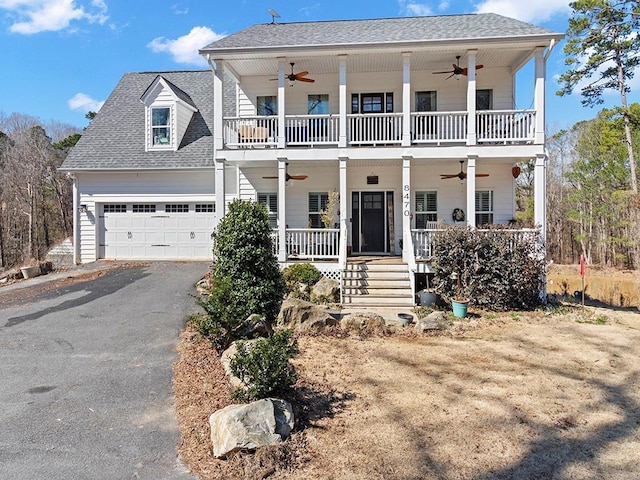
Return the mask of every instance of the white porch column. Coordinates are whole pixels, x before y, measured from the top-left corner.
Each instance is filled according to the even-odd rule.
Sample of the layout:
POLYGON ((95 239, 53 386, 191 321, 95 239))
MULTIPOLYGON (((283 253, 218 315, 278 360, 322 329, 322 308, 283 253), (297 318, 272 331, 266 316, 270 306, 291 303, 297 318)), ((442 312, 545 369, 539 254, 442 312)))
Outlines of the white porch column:
POLYGON ((476 116, 476 58, 477 50, 468 50, 467 69, 468 74, 467 77, 468 81, 467 90, 467 145, 476 145, 477 141, 476 116))
POLYGON ((210 62, 210 65, 213 70, 214 76, 214 141, 214 160, 215 158, 215 152, 223 149, 223 133, 224 129, 223 116, 223 111, 224 101, 223 97, 224 77, 224 63, 220 60, 216 60, 215 65, 210 62))
POLYGON ((217 226, 226 214, 225 187, 225 159, 216 158, 214 159, 215 171, 215 225, 217 226))
POLYGON ((535 131, 535 144, 544 144, 545 140, 545 84, 546 68, 544 54, 543 56, 544 47, 537 47, 535 53, 535 84, 534 103, 536 112, 535 131))
POLYGON ((546 243, 546 162, 547 158, 545 154, 539 154, 536 158, 534 173, 534 220, 535 226, 540 228, 541 232, 541 240, 546 243))
POLYGON ((402 237, 403 241, 402 258, 405 263, 412 264, 414 260, 412 248, 411 231, 411 164, 412 156, 402 156, 402 230, 403 234, 402 237))
POLYGON ((341 55, 339 58, 339 141, 338 148, 346 148, 347 144, 347 90, 346 59, 346 55, 341 55))
POLYGON ((402 111, 403 115, 402 120, 402 146, 411 146, 411 86, 410 81, 411 59, 411 52, 402 52, 403 60, 403 107, 402 111))
POLYGON ((277 96, 278 114, 278 125, 277 148, 285 148, 285 89, 285 66, 284 59, 280 58, 278 60, 278 92, 277 96))
POLYGON ((286 243, 286 185, 287 163, 287 158, 278 157, 278 236, 279 240, 278 259, 282 263, 287 260, 286 243))
POLYGON ((467 158, 467 168, 466 172, 467 176, 466 179, 467 183, 466 196, 466 210, 467 226, 474 229, 476 226, 475 213, 476 215, 475 206, 476 178, 476 162, 477 156, 469 155, 467 158))
POLYGON ((339 209, 340 213, 339 218, 340 225, 339 258, 339 267, 343 270, 346 266, 346 255, 347 257, 346 247, 348 243, 347 239, 348 233, 348 219, 350 215, 347 210, 347 157, 339 157, 339 190, 340 200, 339 209))

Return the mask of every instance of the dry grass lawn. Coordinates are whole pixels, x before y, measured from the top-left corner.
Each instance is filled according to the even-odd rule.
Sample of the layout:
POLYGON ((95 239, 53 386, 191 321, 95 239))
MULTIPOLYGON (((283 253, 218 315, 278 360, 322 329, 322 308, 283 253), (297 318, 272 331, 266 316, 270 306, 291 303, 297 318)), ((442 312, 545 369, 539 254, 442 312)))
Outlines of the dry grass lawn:
POLYGON ((389 336, 364 338, 320 336, 299 338, 301 353, 295 362, 302 377, 293 400, 298 418, 298 431, 281 446, 222 460, 212 459, 208 439, 207 415, 229 402, 228 391, 212 352, 188 330, 183 336, 180 361, 176 366, 176 396, 183 437, 181 456, 201 478, 340 479, 640 479, 640 313, 590 309, 586 312, 572 311, 560 315, 530 314, 488 315, 461 321, 443 335, 425 337, 399 332, 389 336))

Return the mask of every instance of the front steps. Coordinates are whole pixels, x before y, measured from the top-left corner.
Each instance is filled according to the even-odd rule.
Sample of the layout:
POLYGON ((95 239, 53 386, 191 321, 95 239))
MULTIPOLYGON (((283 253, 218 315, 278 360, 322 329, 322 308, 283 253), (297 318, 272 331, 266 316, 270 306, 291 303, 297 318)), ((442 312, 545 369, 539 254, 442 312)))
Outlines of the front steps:
POLYGON ((343 279, 343 305, 355 307, 400 307, 404 308, 413 307, 415 303, 407 265, 401 259, 372 257, 372 258, 349 259, 346 268, 343 279))

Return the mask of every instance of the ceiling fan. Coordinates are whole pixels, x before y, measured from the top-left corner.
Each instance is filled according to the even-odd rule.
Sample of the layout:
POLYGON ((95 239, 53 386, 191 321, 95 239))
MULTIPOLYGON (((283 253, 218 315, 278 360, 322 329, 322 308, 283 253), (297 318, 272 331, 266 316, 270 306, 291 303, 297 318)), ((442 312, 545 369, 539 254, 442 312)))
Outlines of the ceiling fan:
MULTIPOLYGON (((446 179, 457 178, 461 181, 467 178, 467 174, 463 171, 463 168, 464 160, 460 160, 460 172, 456 174, 441 174, 441 179, 446 179)), ((490 175, 488 174, 484 174, 478 173, 474 175, 476 176, 474 177, 487 177, 490 175)))
MULTIPOLYGON (((433 72, 433 74, 445 74, 449 73, 450 75, 446 78, 448 79, 456 75, 461 75, 468 76, 468 67, 460 67, 459 62, 461 55, 456 55, 457 63, 452 65, 454 70, 448 71, 441 71, 433 72)), ((481 64, 475 66, 476 70, 482 69, 485 66, 481 64)))
MULTIPOLYGON (((306 71, 302 71, 295 74, 293 68, 295 63, 291 61, 291 73, 285 76, 290 82, 299 81, 310 83, 314 83, 316 81, 313 79, 305 77, 310 72, 306 71)), ((279 78, 272 78, 271 81, 275 81, 279 78)))
MULTIPOLYGON (((290 175, 287 171, 286 174, 285 179, 288 183, 289 180, 304 180, 308 178, 308 175, 290 175)), ((264 176, 261 178, 268 179, 277 179, 280 177, 276 176, 264 176)))

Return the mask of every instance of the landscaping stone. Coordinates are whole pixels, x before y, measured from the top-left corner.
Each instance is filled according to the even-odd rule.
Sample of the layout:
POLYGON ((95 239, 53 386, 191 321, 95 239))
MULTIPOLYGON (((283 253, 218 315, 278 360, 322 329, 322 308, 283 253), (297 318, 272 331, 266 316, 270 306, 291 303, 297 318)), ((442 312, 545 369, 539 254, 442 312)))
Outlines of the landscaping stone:
POLYGON ((416 333, 423 333, 427 331, 436 330, 443 330, 448 328, 450 324, 447 314, 445 312, 437 311, 432 312, 426 317, 420 319, 416 322, 415 329, 416 333))
POLYGON ((383 317, 375 313, 356 312, 347 315, 340 320, 340 325, 343 330, 350 331, 355 331, 363 333, 386 333, 386 323, 383 317))
POLYGON ((261 339, 253 339, 251 340, 241 340, 233 342, 222 354, 220 360, 232 389, 236 390, 240 388, 247 388, 247 386, 237 377, 232 373, 230 365, 232 359, 237 353, 237 344, 241 341, 245 342, 249 351, 255 343, 261 339))
POLYGON ((286 299, 283 303, 277 319, 277 326, 284 328, 293 328, 296 332, 317 331, 329 327, 337 325, 337 321, 334 317, 330 315, 326 307, 302 300, 296 299, 286 299))
POLYGON ((340 302, 340 289, 337 281, 324 277, 322 277, 311 289, 310 297, 312 301, 334 303, 340 302))
POLYGON ((214 456, 219 458, 239 450, 252 450, 262 446, 278 444, 289 436, 294 426, 294 415, 291 405, 286 401, 279 399, 263 399, 252 403, 243 405, 230 405, 213 413, 210 417, 211 439, 214 456))

